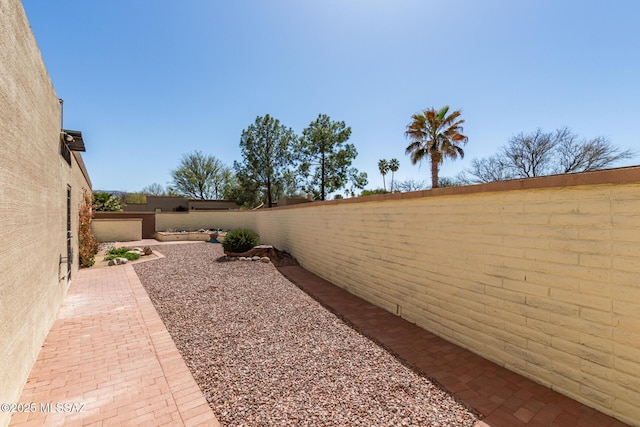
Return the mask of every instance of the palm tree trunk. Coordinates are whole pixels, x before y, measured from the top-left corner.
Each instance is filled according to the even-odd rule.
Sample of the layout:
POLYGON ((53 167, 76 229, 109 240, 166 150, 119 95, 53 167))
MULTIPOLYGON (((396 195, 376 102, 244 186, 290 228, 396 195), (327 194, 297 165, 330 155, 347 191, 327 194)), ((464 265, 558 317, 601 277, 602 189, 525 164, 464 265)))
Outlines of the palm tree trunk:
POLYGON ((438 188, 438 181, 439 163, 439 159, 431 154, 431 168, 432 184, 432 188, 438 188))

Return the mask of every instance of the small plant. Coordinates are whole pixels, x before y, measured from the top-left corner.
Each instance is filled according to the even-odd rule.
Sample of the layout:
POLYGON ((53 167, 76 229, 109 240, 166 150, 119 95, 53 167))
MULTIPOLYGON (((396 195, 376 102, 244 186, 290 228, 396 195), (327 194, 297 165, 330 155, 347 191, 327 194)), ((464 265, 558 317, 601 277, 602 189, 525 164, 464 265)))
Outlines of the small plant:
POLYGON ((108 255, 105 258, 106 261, 112 260, 116 258, 125 258, 132 261, 140 258, 140 255, 136 253, 126 253, 132 249, 128 247, 124 247, 120 248, 115 248, 108 251, 108 255))
POLYGON ((80 267, 84 268, 92 266, 95 262, 95 256, 99 249, 99 245, 91 229, 91 221, 94 215, 94 203, 93 194, 84 188, 83 201, 80 207, 79 212, 78 250, 80 267))
POLYGON ((234 229, 228 232, 222 243, 223 249, 227 252, 240 253, 245 252, 260 244, 259 235, 251 229, 239 228, 238 229, 234 229))

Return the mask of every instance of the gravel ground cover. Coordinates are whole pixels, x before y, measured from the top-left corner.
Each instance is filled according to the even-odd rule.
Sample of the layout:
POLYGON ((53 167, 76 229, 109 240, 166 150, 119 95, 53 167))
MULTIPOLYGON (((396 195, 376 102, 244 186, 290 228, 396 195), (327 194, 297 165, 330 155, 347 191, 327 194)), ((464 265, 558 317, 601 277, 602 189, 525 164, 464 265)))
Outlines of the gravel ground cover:
POLYGON ((220 245, 203 243, 155 247, 167 257, 156 261, 134 265, 135 269, 178 348, 219 420, 224 426, 473 426, 477 421, 476 417, 444 391, 402 364, 386 351, 351 328, 282 276, 273 265, 254 261, 215 262, 223 253, 220 245))

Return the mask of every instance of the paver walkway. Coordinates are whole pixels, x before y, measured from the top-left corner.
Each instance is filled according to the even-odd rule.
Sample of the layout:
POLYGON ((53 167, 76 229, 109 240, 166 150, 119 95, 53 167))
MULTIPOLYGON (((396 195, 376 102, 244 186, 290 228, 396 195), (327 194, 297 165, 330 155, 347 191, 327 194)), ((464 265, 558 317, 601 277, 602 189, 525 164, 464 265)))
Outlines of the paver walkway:
POLYGON ((278 268, 287 278, 334 313, 353 325, 357 330, 375 341, 404 361, 434 380, 484 417, 476 427, 558 426, 575 427, 580 426, 599 427, 610 426, 621 427, 627 425, 608 416, 499 366, 473 353, 436 336, 397 316, 363 300, 298 266, 289 266, 278 268))
POLYGON ((214 414, 183 360, 131 265, 120 266, 79 271, 75 276, 60 312, 46 339, 18 402, 36 402, 37 410, 32 413, 14 413, 9 426, 102 426, 125 425, 162 426, 219 426, 214 414))

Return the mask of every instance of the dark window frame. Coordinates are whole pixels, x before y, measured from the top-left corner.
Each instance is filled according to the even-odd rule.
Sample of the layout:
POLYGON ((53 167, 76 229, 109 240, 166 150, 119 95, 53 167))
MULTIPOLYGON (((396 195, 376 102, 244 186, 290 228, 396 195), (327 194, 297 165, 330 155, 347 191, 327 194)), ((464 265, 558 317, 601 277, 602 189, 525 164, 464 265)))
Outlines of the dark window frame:
POLYGON ((70 167, 72 165, 71 156, 71 151, 68 146, 62 138, 61 137, 60 144, 60 153, 63 158, 67 163, 70 167))

